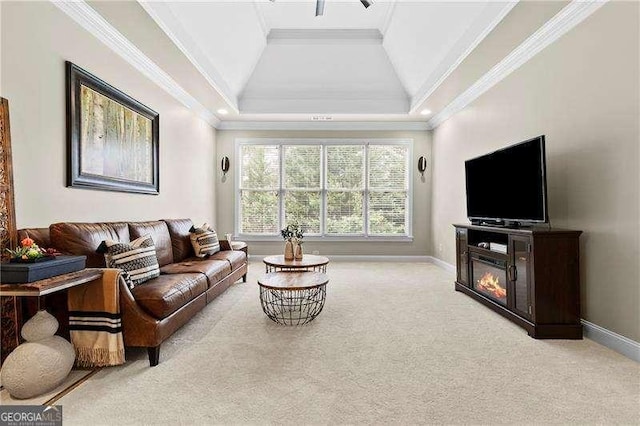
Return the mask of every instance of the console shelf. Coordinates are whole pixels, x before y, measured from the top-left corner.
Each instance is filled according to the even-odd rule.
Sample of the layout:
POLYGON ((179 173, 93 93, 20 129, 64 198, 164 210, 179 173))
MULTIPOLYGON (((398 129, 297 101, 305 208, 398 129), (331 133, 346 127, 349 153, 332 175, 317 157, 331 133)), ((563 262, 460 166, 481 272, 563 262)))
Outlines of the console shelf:
POLYGON ((455 289, 466 294, 527 330, 528 334, 534 338, 582 339, 582 330, 580 319, 579 238, 581 231, 546 228, 508 228, 474 225, 454 225, 456 232, 457 271, 455 289))

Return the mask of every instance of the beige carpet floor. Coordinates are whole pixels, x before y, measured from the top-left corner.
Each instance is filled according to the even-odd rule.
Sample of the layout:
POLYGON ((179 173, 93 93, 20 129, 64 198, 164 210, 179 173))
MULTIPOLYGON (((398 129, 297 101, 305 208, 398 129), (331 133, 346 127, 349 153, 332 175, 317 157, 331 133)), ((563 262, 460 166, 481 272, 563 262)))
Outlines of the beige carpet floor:
POLYGON ((523 330, 468 297, 453 291, 453 275, 429 263, 336 263, 329 264, 330 281, 325 309, 315 321, 302 327, 284 327, 271 322, 261 311, 256 280, 263 271, 262 263, 251 263, 248 283, 235 284, 163 345, 160 365, 149 369, 145 351, 129 350, 127 365, 102 370, 61 400, 66 425, 113 424, 265 424, 495 424, 499 423, 574 424, 640 424, 640 365, 590 340, 574 341, 533 340, 523 330))

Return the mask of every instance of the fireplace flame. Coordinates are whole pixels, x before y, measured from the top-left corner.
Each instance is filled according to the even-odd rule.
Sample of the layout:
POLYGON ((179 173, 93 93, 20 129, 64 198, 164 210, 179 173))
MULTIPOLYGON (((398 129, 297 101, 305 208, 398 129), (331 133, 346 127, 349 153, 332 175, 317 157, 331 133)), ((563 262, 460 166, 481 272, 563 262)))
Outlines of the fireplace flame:
POLYGON ((494 275, 487 271, 477 282, 477 287, 483 291, 488 293, 494 297, 502 299, 506 298, 507 294, 506 289, 500 285, 498 277, 494 275))

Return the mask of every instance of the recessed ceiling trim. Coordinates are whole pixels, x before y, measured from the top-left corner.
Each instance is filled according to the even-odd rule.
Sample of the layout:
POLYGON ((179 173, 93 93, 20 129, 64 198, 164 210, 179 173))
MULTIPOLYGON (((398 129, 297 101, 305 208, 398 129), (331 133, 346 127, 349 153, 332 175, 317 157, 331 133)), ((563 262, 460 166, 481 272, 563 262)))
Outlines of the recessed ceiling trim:
POLYGON ((452 116, 460 111, 476 99, 554 42, 564 35, 605 4, 609 0, 574 0, 566 6, 483 76, 427 122, 430 129, 435 128, 452 116))
POLYGON ((227 83, 197 44, 184 29, 175 16, 167 3, 161 2, 152 2, 139 0, 138 2, 143 8, 175 45, 195 67, 211 86, 237 114, 238 106, 237 99, 233 92, 227 83))
POLYGON ((193 111, 200 117, 212 126, 217 127, 221 121, 215 115, 185 90, 171 77, 156 64, 114 27, 109 23, 83 0, 65 1, 57 1, 51 0, 52 3, 87 31, 112 50, 146 77, 168 93, 185 106, 193 111))
POLYGON ((264 16, 259 5, 259 0, 254 0, 253 3, 254 8, 259 22, 263 33, 265 37, 266 38, 269 32, 269 28, 267 24, 264 16))
POLYGON ((383 37, 378 29, 272 29, 267 36, 267 44, 281 44, 320 43, 325 44, 329 43, 370 44, 382 44, 383 37))
POLYGON ((217 130, 313 130, 336 131, 427 131, 428 127, 426 122, 347 122, 333 121, 295 122, 291 121, 287 122, 264 121, 222 121, 217 130))
POLYGON ((389 6, 382 26, 380 31, 384 37, 388 29, 392 19, 395 11, 396 1, 397 0, 391 0, 388 2, 389 6))
POLYGON ((264 114, 283 113, 298 114, 296 113, 323 115, 328 114, 406 114, 408 109, 408 98, 366 98, 366 93, 356 98, 328 98, 308 96, 307 97, 275 98, 243 97, 240 101, 240 110, 246 114, 264 114))
POLYGON ((410 112, 414 114, 421 106, 449 76, 504 18, 517 4, 520 0, 515 0, 505 4, 496 16, 494 11, 496 7, 500 7, 500 3, 488 3, 483 12, 474 22, 467 32, 467 34, 475 34, 478 32, 473 28, 484 28, 469 45, 469 36, 463 35, 450 52, 432 73, 427 78, 423 84, 412 98, 410 112), (452 58, 449 56, 458 54, 457 58, 451 62, 452 58))

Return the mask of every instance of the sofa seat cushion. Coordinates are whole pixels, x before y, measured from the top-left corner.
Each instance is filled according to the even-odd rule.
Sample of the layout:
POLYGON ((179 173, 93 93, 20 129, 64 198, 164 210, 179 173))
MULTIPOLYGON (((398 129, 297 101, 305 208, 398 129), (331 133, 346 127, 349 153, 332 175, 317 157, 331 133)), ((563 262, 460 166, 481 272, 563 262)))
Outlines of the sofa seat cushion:
POLYGON ((206 275, 194 273, 192 274, 172 274, 162 275, 141 285, 137 286, 131 290, 133 297, 140 306, 159 320, 167 317, 206 291, 208 287, 206 275))
POLYGON ((174 263, 169 265, 163 266, 160 270, 162 274, 198 273, 204 274, 208 278, 210 287, 213 286, 222 279, 231 273, 231 267, 229 262, 222 260, 191 258, 178 263, 174 263))
POLYGON ((236 270, 246 263, 246 253, 242 251, 220 251, 210 256, 208 259, 223 260, 228 262, 232 269, 232 272, 236 270))
POLYGON ((160 266, 164 266, 173 262, 172 240, 166 223, 162 221, 149 221, 145 222, 135 222, 129 223, 129 232, 132 239, 136 239, 149 234, 153 240, 155 246, 157 259, 160 266))

